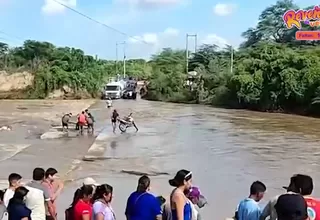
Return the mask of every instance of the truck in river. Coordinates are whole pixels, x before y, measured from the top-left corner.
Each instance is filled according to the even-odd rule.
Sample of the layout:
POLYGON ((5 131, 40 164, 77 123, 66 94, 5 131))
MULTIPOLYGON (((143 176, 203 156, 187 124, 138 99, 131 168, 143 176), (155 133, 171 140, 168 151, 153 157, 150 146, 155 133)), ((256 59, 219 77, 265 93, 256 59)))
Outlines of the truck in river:
POLYGON ((119 81, 115 82, 111 82, 105 85, 103 93, 103 98, 105 99, 109 98, 114 99, 118 99, 122 98, 124 92, 125 86, 125 82, 123 81, 119 81))

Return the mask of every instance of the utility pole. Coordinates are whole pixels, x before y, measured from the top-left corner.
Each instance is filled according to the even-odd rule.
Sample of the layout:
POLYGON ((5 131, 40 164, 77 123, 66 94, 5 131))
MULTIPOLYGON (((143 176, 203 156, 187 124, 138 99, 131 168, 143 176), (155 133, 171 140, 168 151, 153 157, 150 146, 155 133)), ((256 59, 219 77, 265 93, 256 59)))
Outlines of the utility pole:
POLYGON ((118 75, 118 47, 119 45, 123 45, 123 76, 125 79, 126 71, 126 47, 125 49, 126 45, 126 42, 125 41, 120 43, 117 42, 116 45, 116 72, 118 75))
POLYGON ((124 40, 123 44, 124 42, 123 51, 123 78, 127 77, 126 76, 126 43, 124 40))
POLYGON ((234 58, 233 55, 234 57, 234 52, 233 47, 234 46, 230 45, 231 52, 230 65, 230 72, 233 73, 233 62, 234 58))
POLYGON ((115 62, 116 66, 116 74, 118 74, 118 44, 116 41, 116 64, 115 62))
POLYGON ((189 38, 194 38, 195 45, 194 46, 194 53, 196 53, 197 49, 197 34, 186 34, 186 72, 188 75, 189 61, 189 38))

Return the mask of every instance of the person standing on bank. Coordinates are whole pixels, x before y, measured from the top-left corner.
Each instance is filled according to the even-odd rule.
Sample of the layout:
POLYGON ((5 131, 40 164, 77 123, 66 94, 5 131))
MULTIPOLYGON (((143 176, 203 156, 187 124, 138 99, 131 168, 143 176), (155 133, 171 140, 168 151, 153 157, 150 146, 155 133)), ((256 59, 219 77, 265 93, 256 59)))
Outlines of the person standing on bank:
POLYGON ((24 201, 26 200, 26 195, 28 194, 29 190, 22 186, 21 186, 16 189, 14 194, 12 198, 10 200, 7 208, 9 219, 10 220, 31 220, 31 210, 28 208, 27 207, 24 201))
POLYGON ((259 206, 259 203, 264 196, 264 195, 266 191, 266 186, 260 181, 254 181, 250 187, 250 195, 246 198, 241 201, 238 206, 235 214, 235 218, 238 220, 259 220, 261 216, 262 212, 262 211, 259 206))
POLYGON ((92 205, 91 201, 93 196, 93 192, 94 188, 92 186, 88 185, 83 185, 81 188, 77 189, 74 195, 73 201, 71 205, 66 211, 66 219, 71 220, 91 220, 92 218, 92 205))
POLYGON ((128 199, 125 211, 126 219, 129 220, 161 220, 162 218, 162 214, 161 205, 158 199, 153 195, 149 193, 150 189, 150 182, 151 182, 149 177, 144 175, 145 176, 140 177, 138 181, 138 183, 137 190, 132 193, 131 194, 128 199))
POLYGON ((111 206, 111 203, 113 195, 113 187, 107 184, 104 184, 97 187, 95 192, 93 196, 93 202, 94 200, 93 207, 93 220, 114 220, 116 219, 114 210, 111 206))
POLYGON ((33 180, 30 182, 26 184, 26 186, 29 191, 29 192, 26 198, 26 204, 28 208, 32 210, 31 216, 32 220, 46 220, 44 219, 53 220, 57 220, 57 219, 54 207, 52 202, 50 193, 49 189, 45 186, 44 187, 43 183, 45 179, 45 170, 42 168, 37 167, 33 171, 33 180), (47 210, 49 215, 47 217, 46 213, 46 209, 47 210))
POLYGON ((169 180, 169 184, 175 188, 172 192, 170 196, 171 210, 172 216, 172 220, 191 220, 192 218, 192 210, 191 205, 189 200, 186 196, 184 192, 190 190, 192 181, 192 172, 187 170, 182 170, 178 171, 173 179, 169 180))

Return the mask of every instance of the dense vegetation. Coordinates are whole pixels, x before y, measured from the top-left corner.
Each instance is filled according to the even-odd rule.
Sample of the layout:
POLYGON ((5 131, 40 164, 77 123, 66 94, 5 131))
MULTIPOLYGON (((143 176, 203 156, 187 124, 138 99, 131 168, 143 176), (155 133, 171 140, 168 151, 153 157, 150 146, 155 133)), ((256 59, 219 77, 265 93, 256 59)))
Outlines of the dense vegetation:
MULTIPOLYGON (((190 87, 184 85, 185 73, 183 51, 174 51, 166 50, 158 56, 152 57, 156 64, 155 71, 150 81, 148 98, 158 100, 193 102, 225 106, 235 108, 245 108, 266 111, 282 111, 300 113, 319 113, 320 89, 320 46, 318 41, 295 41, 296 28, 287 30, 282 18, 283 14, 290 9, 298 9, 299 7, 289 0, 282 0, 265 9, 261 14, 257 26, 249 29, 242 34, 245 40, 237 51, 233 51, 234 56, 233 71, 231 71, 231 47, 221 49, 214 45, 203 45, 190 59, 189 71, 196 70, 199 76, 196 80, 196 85, 190 93, 190 87)), ((303 24, 306 31, 314 29, 303 24)))
MULTIPOLYGON (((34 85, 24 91, 25 97, 34 98, 43 98, 47 97, 49 93, 57 89, 60 89, 66 86, 73 90, 74 98, 89 97, 96 97, 100 96, 101 89, 109 77, 115 77, 117 68, 121 74, 122 68, 122 62, 119 61, 117 65, 115 61, 111 61, 101 60, 89 55, 85 55, 83 51, 79 49, 64 47, 59 48, 50 43, 28 40, 20 47, 11 48, 6 44, 0 42, 0 69, 10 73, 26 71, 33 73, 35 77, 34 85)), ((152 69, 148 66, 146 61, 141 59, 127 61, 127 74, 140 78, 149 76, 152 69)))
MULTIPOLYGON (((317 113, 320 107, 320 46, 318 41, 295 41, 296 28, 287 30, 282 18, 283 14, 290 9, 298 9, 299 7, 289 0, 282 0, 265 9, 261 14, 257 26, 249 29, 242 34, 245 39, 237 52, 228 46, 222 49, 214 45, 203 45, 189 59, 189 72, 194 70, 199 74, 192 86, 186 86, 186 78, 185 51, 166 48, 159 54, 152 56, 150 61, 140 60, 129 60, 127 67, 128 75, 149 80, 148 92, 145 98, 153 100, 209 104, 235 108, 244 108, 267 111, 283 111, 301 113, 317 113), (231 69, 231 51, 234 58, 232 72, 231 69)), ((86 55, 80 50, 72 48, 58 48, 51 44, 46 42, 26 41, 22 47, 9 48, 7 44, 0 43, 0 70, 4 69, 10 72, 15 71, 28 70, 35 74, 34 86, 28 90, 29 97, 44 98, 52 91, 66 85, 76 91, 85 91, 95 98, 108 77, 115 75, 115 61, 102 60, 86 55)), ((315 29, 303 24, 305 30, 315 29)), ((118 69, 122 68, 120 63, 118 69)))

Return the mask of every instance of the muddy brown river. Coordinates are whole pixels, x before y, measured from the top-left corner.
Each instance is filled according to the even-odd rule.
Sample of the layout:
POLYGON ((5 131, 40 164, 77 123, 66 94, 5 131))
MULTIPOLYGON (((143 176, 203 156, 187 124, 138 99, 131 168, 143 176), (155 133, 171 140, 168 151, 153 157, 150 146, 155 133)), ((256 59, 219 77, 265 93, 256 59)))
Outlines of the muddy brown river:
POLYGON ((179 169, 189 169, 194 173, 193 183, 199 187, 208 200, 209 205, 202 209, 203 219, 222 219, 232 216, 238 202, 248 195, 250 184, 256 180, 262 180, 267 186, 267 194, 264 203, 271 197, 283 192, 282 187, 288 183, 291 175, 297 173, 304 173, 312 176, 315 183, 315 195, 320 196, 317 186, 320 180, 319 168, 320 142, 320 120, 306 117, 278 114, 262 113, 238 110, 227 110, 198 105, 188 105, 153 102, 142 100, 117 100, 113 104, 122 116, 132 112, 140 131, 136 133, 131 127, 125 134, 113 134, 109 119, 111 110, 105 109, 105 101, 99 101, 90 108, 97 121, 96 135, 92 137, 86 135, 79 136, 74 132, 70 132, 70 137, 51 140, 40 140, 36 134, 50 129, 49 125, 34 121, 5 134, 0 132, 1 144, 0 164, 1 168, 0 177, 4 184, 9 172, 20 172, 26 179, 30 178, 32 169, 36 166, 41 166, 45 168, 49 166, 57 167, 66 182, 65 190, 58 202, 60 212, 59 219, 64 219, 63 211, 71 201, 72 194, 76 187, 80 185, 83 178, 87 176, 91 176, 101 183, 108 183, 114 186, 115 194, 113 205, 119 220, 124 219, 124 207, 128 194, 135 189, 138 177, 121 172, 127 170, 145 172, 167 172, 171 175, 152 176, 152 191, 167 197, 171 189, 167 181, 179 169), (84 156, 90 157, 90 161, 82 161, 84 156), (25 131, 25 127, 29 128, 29 132, 25 131), (89 150, 94 148, 94 153, 89 150))

